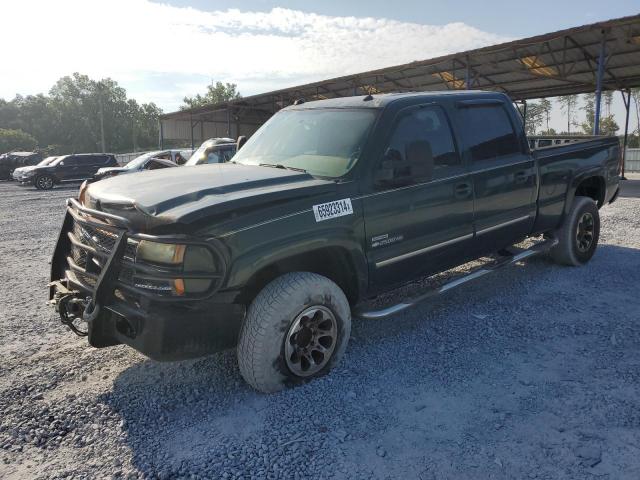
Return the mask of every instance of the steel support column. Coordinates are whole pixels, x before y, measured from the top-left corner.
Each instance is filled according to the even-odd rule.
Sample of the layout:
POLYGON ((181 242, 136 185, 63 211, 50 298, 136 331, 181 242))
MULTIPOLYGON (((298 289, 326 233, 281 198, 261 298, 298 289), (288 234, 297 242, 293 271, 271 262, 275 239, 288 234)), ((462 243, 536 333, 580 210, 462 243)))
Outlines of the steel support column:
POLYGON ((621 179, 626 181, 625 174, 625 169, 626 155, 628 140, 628 136, 629 116, 631 101, 631 91, 629 88, 625 99, 625 92, 621 91, 622 96, 626 111, 625 122, 624 136, 623 141, 623 146, 621 162, 622 162, 621 169, 621 179))
POLYGON ((466 60, 465 81, 465 85, 467 90, 471 90, 472 75, 471 70, 469 58, 467 55, 465 62, 466 60))
POLYGON ((164 149, 164 140, 163 127, 163 123, 161 119, 158 120, 159 124, 159 149, 162 150, 164 149))
POLYGON ((596 82, 596 91, 594 119, 593 135, 599 135, 600 129, 600 116, 601 104, 602 82, 604 71, 605 54, 606 44, 605 42, 606 38, 603 32, 603 37, 600 46, 600 51, 598 60, 598 64, 596 82))
POLYGON ((190 124, 191 142, 191 148, 193 151, 194 147, 194 136, 193 127, 194 127, 192 114, 190 114, 190 124))

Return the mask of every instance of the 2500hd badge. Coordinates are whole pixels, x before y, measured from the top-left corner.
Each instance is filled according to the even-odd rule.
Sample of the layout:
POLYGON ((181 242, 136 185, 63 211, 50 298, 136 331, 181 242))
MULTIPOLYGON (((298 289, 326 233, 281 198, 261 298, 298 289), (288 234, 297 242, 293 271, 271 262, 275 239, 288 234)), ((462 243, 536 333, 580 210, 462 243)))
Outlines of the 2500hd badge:
POLYGON ((351 199, 349 198, 312 206, 317 223, 318 222, 351 214, 353 214, 353 209, 351 199))

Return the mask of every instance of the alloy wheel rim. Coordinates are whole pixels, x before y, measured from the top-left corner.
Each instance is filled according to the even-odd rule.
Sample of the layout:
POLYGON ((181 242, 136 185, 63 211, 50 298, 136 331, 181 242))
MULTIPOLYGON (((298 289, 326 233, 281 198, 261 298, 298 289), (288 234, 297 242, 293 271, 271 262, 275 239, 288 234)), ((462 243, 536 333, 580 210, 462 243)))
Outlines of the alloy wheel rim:
POLYGON ((43 188, 50 188, 50 187, 52 184, 52 179, 48 177, 43 177, 39 179, 39 185, 43 188))
POLYGON ((595 223, 593 215, 587 211, 581 216, 577 226, 576 237, 577 247, 580 252, 587 252, 593 243, 595 223))
POLYGON ((335 349, 337 337, 337 321, 332 311, 323 306, 313 306, 306 309, 297 316, 290 326, 285 339, 285 355, 286 365, 293 374, 302 377, 314 375, 327 365, 335 349))

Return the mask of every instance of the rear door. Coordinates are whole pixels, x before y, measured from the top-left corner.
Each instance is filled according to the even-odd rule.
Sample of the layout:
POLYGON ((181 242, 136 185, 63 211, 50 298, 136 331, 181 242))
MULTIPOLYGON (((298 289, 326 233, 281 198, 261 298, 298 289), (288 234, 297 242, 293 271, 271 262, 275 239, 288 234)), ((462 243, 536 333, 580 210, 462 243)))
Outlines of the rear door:
POLYGON ((535 219, 536 209, 535 196, 537 181, 537 171, 535 163, 527 148, 521 123, 503 101, 497 99, 462 101, 457 103, 456 118, 464 145, 465 155, 469 164, 473 182, 474 196, 474 223, 476 239, 473 248, 480 252, 491 252, 513 243, 530 233, 535 219))
POLYGON ((381 159, 377 162, 377 169, 389 170, 389 165, 393 165, 393 181, 383 180, 375 171, 373 192, 363 197, 365 216, 366 242, 365 248, 369 264, 371 287, 377 289, 423 274, 437 271, 453 259, 459 259, 472 242, 473 230, 473 204, 471 179, 460 155, 446 111, 441 106, 431 104, 414 106, 401 110, 395 119, 381 159), (414 155, 417 150, 421 161, 410 163, 407 158, 414 155))
POLYGON ((90 155, 81 155, 77 157, 78 163, 77 170, 76 168, 74 179, 78 180, 81 179, 86 179, 92 177, 93 175, 102 165, 100 162, 102 156, 90 155))

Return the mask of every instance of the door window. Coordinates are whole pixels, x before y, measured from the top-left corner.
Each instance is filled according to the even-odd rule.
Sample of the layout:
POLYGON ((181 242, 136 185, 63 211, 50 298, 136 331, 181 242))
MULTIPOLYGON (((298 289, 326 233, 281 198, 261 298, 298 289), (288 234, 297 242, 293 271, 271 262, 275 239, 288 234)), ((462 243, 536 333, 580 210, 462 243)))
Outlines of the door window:
POLYGON ((488 160, 503 156, 521 153, 521 146, 516 133, 506 111, 502 105, 475 105, 465 107, 460 109, 461 130, 464 134, 473 161, 479 161, 488 160))
POLYGON ((384 158, 381 164, 381 168, 393 168, 393 184, 402 179, 407 184, 425 182, 454 175, 462 171, 462 162, 455 145, 450 125, 444 112, 439 106, 412 108, 397 121, 386 148, 384 158))
POLYGON ((77 166, 81 163, 80 162, 78 157, 70 156, 65 158, 64 157, 63 164, 64 162, 64 166, 77 166))

